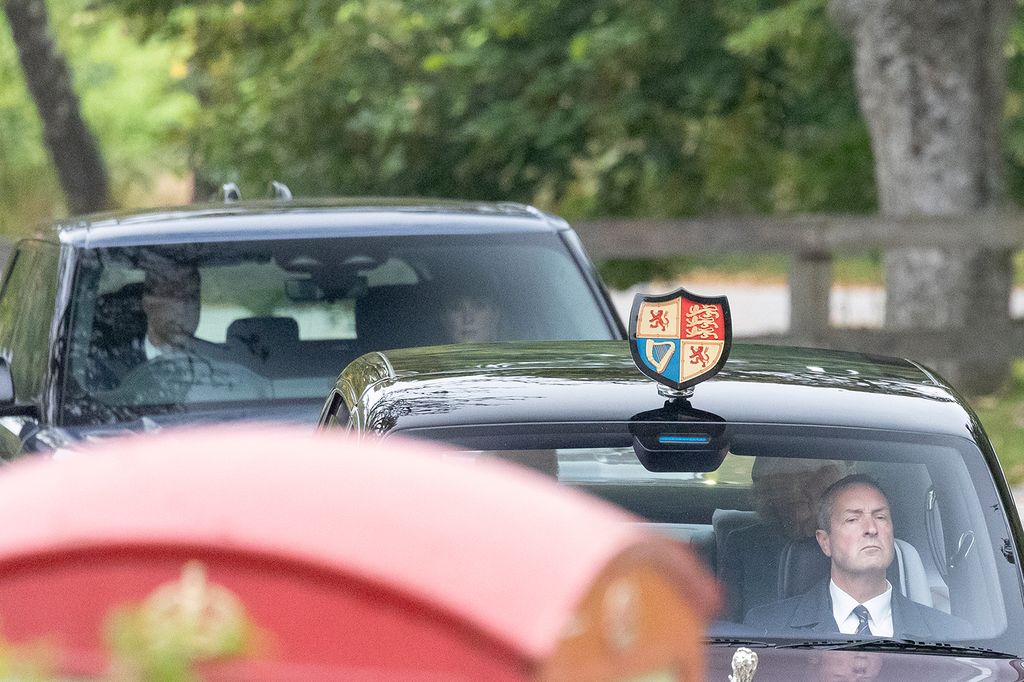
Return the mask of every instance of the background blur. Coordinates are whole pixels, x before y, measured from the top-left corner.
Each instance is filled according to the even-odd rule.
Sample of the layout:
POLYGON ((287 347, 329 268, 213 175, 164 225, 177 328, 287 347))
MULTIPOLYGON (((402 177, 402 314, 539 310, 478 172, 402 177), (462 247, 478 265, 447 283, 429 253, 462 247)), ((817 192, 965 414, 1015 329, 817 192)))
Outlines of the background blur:
MULTIPOLYGON (((857 249, 827 254, 830 270, 825 283, 826 325, 954 331, 971 347, 1002 343, 994 377, 969 390, 1013 478, 1024 479, 1024 369, 1010 327, 1018 316, 1013 291, 1024 285, 1019 208, 1024 201, 1024 13, 1016 0, 878 0, 459 0, 195 0, 5 0, 0 22, 0 236, 22 237, 53 218, 98 209, 182 204, 210 198, 222 182, 238 182, 245 198, 265 196, 269 179, 284 180, 297 196, 370 195, 451 197, 529 202, 581 225, 613 219, 703 219, 734 216, 777 218, 772 229, 785 234, 788 216, 955 216, 952 230, 973 239, 976 213, 998 211, 1002 241, 967 258, 948 236, 944 251, 885 254, 890 245, 866 240, 857 249), (987 329, 988 319, 972 314, 994 299, 1001 320, 990 341, 973 342, 972 330, 987 329)), ((765 250, 753 231, 744 249, 598 257, 602 274, 626 302, 634 288, 664 288, 681 282, 712 294, 733 287, 734 305, 763 313, 749 334, 769 334, 790 323, 793 253, 765 250)), ((972 370, 944 364, 935 361, 956 384, 968 387, 972 370)), ((641 221, 621 231, 646 229, 641 221)))
MULTIPOLYGON (((869 138, 857 110, 850 47, 829 19, 823 0, 772 3, 747 0, 658 0, 626 3, 606 0, 429 0, 208 2, 68 0, 46 3, 55 40, 70 65, 75 88, 110 175, 112 203, 124 207, 190 200, 193 177, 212 186, 237 180, 245 195, 265 194, 268 178, 284 178, 297 195, 429 195, 530 202, 570 218, 616 215, 680 216, 712 212, 873 212, 876 203, 869 138)), ((0 44, 0 202, 8 234, 66 211, 9 31, 4 25, 0 44)), ((1007 149, 1016 197, 1024 197, 1024 112, 1009 107, 1007 149)), ((1024 86, 1024 74, 1012 74, 1013 99, 1024 86)), ((1018 35, 1008 48, 1018 57, 1018 35)))

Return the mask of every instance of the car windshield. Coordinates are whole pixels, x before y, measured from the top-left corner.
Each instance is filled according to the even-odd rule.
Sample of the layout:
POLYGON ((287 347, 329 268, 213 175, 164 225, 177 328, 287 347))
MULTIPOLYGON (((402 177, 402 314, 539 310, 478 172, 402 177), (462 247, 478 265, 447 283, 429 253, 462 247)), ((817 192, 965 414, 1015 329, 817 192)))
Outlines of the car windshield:
POLYGON ((630 423, 626 424, 553 424, 399 430, 395 433, 456 444, 452 457, 496 457, 521 464, 632 511, 651 529, 690 544, 723 586, 727 602, 709 636, 781 645, 811 640, 836 647, 836 640, 888 638, 975 647, 1024 654, 1024 616, 1018 570, 1014 567, 1007 518, 983 457, 975 445, 963 438, 844 428, 705 424, 630 423), (871 610, 864 627, 852 609, 861 602, 871 610))
POLYGON ((359 355, 376 350, 457 342, 564 339, 608 339, 614 334, 587 279, 556 234, 555 233, 335 238, 99 248, 81 251, 69 316, 68 366, 61 412, 63 425, 126 422, 150 414, 205 410, 230 404, 320 402, 346 364, 359 355))

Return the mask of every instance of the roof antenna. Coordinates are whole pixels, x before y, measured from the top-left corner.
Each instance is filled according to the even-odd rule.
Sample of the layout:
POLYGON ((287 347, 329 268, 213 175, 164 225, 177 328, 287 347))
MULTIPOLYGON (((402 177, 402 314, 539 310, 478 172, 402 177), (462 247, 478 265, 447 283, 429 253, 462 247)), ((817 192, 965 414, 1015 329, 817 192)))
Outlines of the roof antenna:
POLYGON ((235 203, 241 200, 241 193, 236 183, 232 182, 228 182, 223 184, 220 189, 220 197, 224 203, 235 203))
POLYGON ((281 182, 272 179, 270 186, 272 198, 276 200, 289 201, 293 199, 293 195, 288 186, 281 182))

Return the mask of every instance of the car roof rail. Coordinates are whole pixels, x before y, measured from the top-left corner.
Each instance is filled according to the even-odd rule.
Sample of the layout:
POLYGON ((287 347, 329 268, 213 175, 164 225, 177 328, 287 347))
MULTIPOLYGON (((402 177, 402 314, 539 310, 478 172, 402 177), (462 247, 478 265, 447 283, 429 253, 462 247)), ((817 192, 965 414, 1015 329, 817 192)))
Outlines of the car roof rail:
POLYGON ((276 200, 289 201, 293 199, 293 195, 288 186, 281 182, 275 180, 271 180, 270 185, 271 194, 272 198, 276 200))
POLYGON ((232 182, 228 182, 221 185, 219 196, 220 200, 224 203, 235 203, 241 200, 241 193, 236 183, 232 182))

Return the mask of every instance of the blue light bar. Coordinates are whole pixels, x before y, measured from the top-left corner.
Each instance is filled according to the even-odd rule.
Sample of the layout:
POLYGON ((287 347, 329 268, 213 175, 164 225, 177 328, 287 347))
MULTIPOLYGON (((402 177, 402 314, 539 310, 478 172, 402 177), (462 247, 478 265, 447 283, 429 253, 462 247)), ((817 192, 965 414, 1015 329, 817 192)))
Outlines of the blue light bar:
POLYGON ((710 441, 710 437, 706 435, 662 435, 658 437, 658 442, 662 444, 708 444, 710 441))

